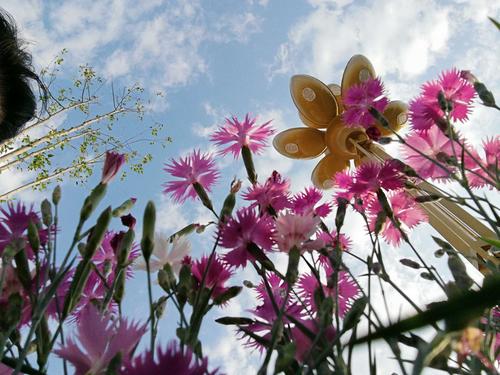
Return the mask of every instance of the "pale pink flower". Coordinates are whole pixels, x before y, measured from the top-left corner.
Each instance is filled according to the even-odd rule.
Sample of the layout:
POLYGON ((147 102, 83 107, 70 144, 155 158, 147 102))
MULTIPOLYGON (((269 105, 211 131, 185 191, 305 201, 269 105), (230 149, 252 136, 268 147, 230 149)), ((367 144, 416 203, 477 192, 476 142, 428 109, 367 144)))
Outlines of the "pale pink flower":
POLYGON ((453 146, 451 140, 443 133, 439 127, 433 126, 426 132, 412 132, 406 139, 406 144, 401 145, 401 149, 405 162, 410 166, 424 179, 428 178, 439 179, 448 179, 455 168, 446 164, 442 159, 438 161, 438 154, 445 155, 449 157, 454 155, 453 148, 454 146, 456 154, 460 155, 461 146, 455 142, 453 146), (429 158, 439 162, 438 163, 444 166, 442 167, 432 162, 429 158))
POLYGON ((258 206, 262 212, 270 213, 273 214, 285 208, 290 207, 289 194, 290 181, 286 178, 284 179, 277 171, 273 171, 272 175, 267 180, 264 184, 258 183, 250 187, 247 192, 242 195, 245 200, 253 201, 250 207, 254 207, 258 206))
POLYGON ((197 289, 201 287, 202 278, 206 271, 206 274, 204 282, 204 286, 212 291, 212 298, 216 298, 225 292, 228 288, 225 284, 233 274, 233 272, 228 264, 223 263, 218 256, 214 255, 211 260, 209 266, 209 259, 207 256, 203 256, 200 260, 196 260, 192 262, 191 267, 192 274, 196 281, 196 287, 197 289))
POLYGON ((314 187, 310 187, 305 189, 305 191, 294 195, 291 202, 291 209, 297 214, 303 215, 306 214, 311 214, 311 213, 320 217, 326 217, 330 213, 332 208, 330 204, 326 203, 320 205, 316 207, 315 206, 319 203, 322 198, 322 194, 319 190, 314 187))
POLYGON ((199 360, 194 357, 192 351, 188 348, 181 349, 176 341, 171 341, 164 350, 158 346, 156 360, 150 351, 147 351, 127 365, 120 375, 151 375, 155 374, 190 375, 215 375, 220 374, 218 369, 211 371, 208 370, 208 359, 205 357, 199 360))
POLYGON ((193 186, 194 183, 199 183, 205 190, 210 191, 211 187, 215 183, 219 176, 219 172, 217 171, 214 159, 208 154, 201 154, 201 150, 195 150, 184 158, 177 160, 172 159, 170 164, 166 164, 164 170, 174 177, 180 180, 170 181, 164 184, 164 193, 169 193, 175 202, 183 203, 188 198, 196 198, 197 194, 193 186))
POLYGON ((224 259, 227 263, 233 266, 246 266, 247 261, 254 259, 247 249, 252 243, 260 247, 265 250, 271 250, 273 243, 273 221, 268 215, 258 216, 256 210, 250 207, 239 209, 236 213, 236 217, 231 218, 221 227, 220 238, 220 244, 221 246, 232 250, 225 254, 224 259))
POLYGON ((101 182, 103 184, 107 184, 112 181, 121 168, 125 162, 125 154, 121 154, 117 152, 111 151, 107 151, 105 156, 105 160, 103 169, 102 173, 101 182))
POLYGON ((444 113, 440 107, 438 100, 438 93, 443 92, 444 96, 452 105, 450 116, 453 121, 466 121, 471 110, 471 104, 475 94, 475 90, 472 84, 461 77, 460 73, 456 68, 443 72, 437 81, 431 81, 423 84, 420 96, 411 101, 409 107, 409 114, 413 128, 419 131, 424 131, 428 130, 435 124, 441 122, 444 117, 444 113))
POLYGON ((243 146, 247 146, 253 153, 259 153, 267 144, 267 139, 276 131, 270 126, 271 120, 260 125, 256 125, 256 119, 251 119, 247 113, 243 122, 240 122, 234 115, 231 120, 227 118, 224 126, 219 128, 209 139, 218 146, 229 144, 231 145, 219 151, 220 155, 225 155, 231 152, 237 159, 243 146))
MULTIPOLYGON (((415 201, 415 200, 402 190, 393 192, 388 195, 388 200, 391 206, 394 217, 397 220, 403 225, 402 230, 412 229, 420 223, 428 221, 426 214, 424 212, 415 201)), ((381 231, 382 236, 386 241, 388 243, 395 247, 399 246, 401 239, 401 234, 399 230, 389 218, 386 218, 381 231)), ((382 209, 380 202, 377 200, 373 200, 370 204, 368 211, 370 229, 374 230, 378 214, 382 209)))
POLYGON ((318 249, 322 247, 323 243, 320 239, 312 240, 311 236, 318 230, 318 226, 320 222, 320 218, 312 214, 300 215, 289 213, 281 213, 275 221, 275 232, 274 239, 280 251, 288 253, 293 247, 297 247, 301 252, 308 250, 318 249))
POLYGON ((54 350, 55 354, 71 363, 75 369, 75 375, 83 375, 89 373, 101 375, 105 373, 107 366, 113 357, 119 352, 122 354, 122 359, 123 363, 128 363, 130 359, 129 357, 135 347, 145 332, 145 326, 138 323, 128 323, 126 319, 121 318, 114 321, 110 319, 110 315, 101 315, 97 309, 90 303, 82 313, 82 317, 78 323, 75 338, 67 337, 66 342, 64 346, 54 350))
POLYGON ((389 100, 385 97, 383 85, 379 77, 375 79, 370 79, 364 82, 355 85, 348 89, 347 93, 343 99, 343 103, 346 107, 346 111, 342 114, 344 122, 347 126, 368 128, 375 124, 376 121, 369 111, 371 107, 382 113, 389 103, 389 100))
POLYGON ((386 160, 383 164, 381 164, 370 162, 364 163, 358 167, 355 173, 353 182, 348 190, 355 195, 360 195, 370 193, 376 193, 378 189, 382 188, 388 190, 393 190, 403 187, 404 181, 404 177, 402 173, 402 163, 396 159, 386 160))
MULTIPOLYGON (((339 271, 338 274, 337 288, 334 288, 333 283, 321 283, 324 295, 333 298, 334 302, 338 304, 339 317, 344 317, 354 300, 360 295, 360 291, 357 285, 347 272, 343 271, 339 271), (336 290, 338 290, 338 297, 336 291, 336 290)), ((310 307, 313 312, 317 313, 319 308, 316 304, 314 296, 316 289, 320 287, 320 285, 316 277, 311 274, 304 274, 299 280, 299 294, 305 303, 310 307)), ((327 279, 331 277, 334 273, 333 269, 329 263, 321 263, 322 267, 324 268, 327 279)))
MULTIPOLYGON (((167 264, 170 264, 174 273, 178 274, 181 268, 183 259, 191 253, 191 244, 186 236, 175 236, 171 241, 170 237, 162 233, 155 233, 154 248, 150 261, 150 272, 156 272, 162 268, 167 264)), ((135 265, 136 268, 142 270, 146 270, 146 264, 142 256, 135 265)))
POLYGON ((465 165, 467 172, 467 178, 470 186, 476 188, 485 186, 489 183, 491 188, 495 185, 491 184, 497 180, 498 174, 500 170, 499 159, 500 161, 500 135, 483 141, 483 146, 485 158, 484 161, 476 151, 471 148, 469 150, 474 157, 474 159, 466 155, 465 161, 465 165))

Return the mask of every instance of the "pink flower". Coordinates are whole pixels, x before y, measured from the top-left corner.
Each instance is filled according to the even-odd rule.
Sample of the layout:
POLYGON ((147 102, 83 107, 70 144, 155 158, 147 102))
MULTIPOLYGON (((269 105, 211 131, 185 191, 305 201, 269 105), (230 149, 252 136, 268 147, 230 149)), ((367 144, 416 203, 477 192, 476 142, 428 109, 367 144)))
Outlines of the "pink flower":
POLYGON ((225 284, 233 274, 233 272, 228 264, 223 263, 218 256, 214 255, 209 266, 208 263, 209 257, 204 256, 199 260, 194 261, 191 266, 192 275, 193 275, 197 282, 196 289, 200 288, 203 277, 206 271, 204 283, 204 287, 212 290, 212 298, 216 298, 228 290, 228 288, 225 284))
POLYGON ((166 164, 164 170, 173 176, 179 178, 180 180, 166 182, 165 186, 164 193, 170 193, 171 197, 177 202, 181 203, 185 202, 187 198, 195 198, 197 194, 193 186, 196 183, 200 184, 205 190, 210 191, 211 187, 219 177, 219 173, 216 168, 214 159, 208 154, 201 154, 201 150, 195 150, 184 158, 180 157, 179 161, 172 159, 170 164, 166 164))
POLYGON ((112 180, 116 175, 119 171, 125 162, 125 154, 121 154, 113 151, 107 151, 106 153, 104 165, 102 173, 101 182, 103 184, 107 184, 112 181, 112 180))
MULTIPOLYGON (((313 350, 312 343, 312 339, 304 332, 297 326, 296 326, 291 329, 291 334, 294 342, 296 346, 295 358, 298 362, 303 363, 307 358, 311 350, 313 350)), ((306 320, 301 320, 300 323, 312 333, 316 336, 319 332, 319 325, 317 321, 313 319, 308 319, 306 320)), ((330 343, 335 339, 336 334, 335 330, 332 326, 328 326, 323 334, 321 338, 330 343)), ((316 344, 323 347, 324 343, 322 343, 320 338, 320 342, 316 344)))
POLYGON ((377 190, 381 188, 388 190, 393 190, 403 187, 404 181, 404 177, 402 173, 402 163, 397 160, 392 159, 384 162, 383 164, 379 164, 371 162, 364 163, 356 169, 353 182, 349 188, 349 192, 360 195, 370 193, 376 193, 377 190))
POLYGON ((236 267, 240 266, 245 267, 248 260, 254 260, 253 256, 249 253, 247 249, 249 245, 254 244, 265 250, 271 250, 273 243, 273 223, 271 218, 267 215, 259 217, 254 208, 249 207, 239 209, 236 213, 236 218, 231 218, 222 226, 220 234, 220 246, 233 250, 224 255, 224 260, 229 264, 236 267))
MULTIPOLYGON (((351 246, 352 242, 349 237, 342 233, 340 233, 337 240, 337 234, 335 230, 330 233, 327 233, 323 231, 318 234, 317 238, 323 242, 325 247, 327 246, 326 250, 330 252, 338 246, 341 251, 350 251, 351 246)), ((320 262, 325 263, 330 263, 329 258, 321 254, 319 257, 320 262)))
POLYGON ((311 236, 317 231, 320 218, 311 214, 305 215, 296 215, 291 213, 279 214, 275 222, 275 232, 274 239, 280 251, 288 253, 293 247, 297 247, 301 251, 318 249, 323 246, 323 242, 319 239, 315 240, 311 240, 311 236))
POLYGON ((361 127, 368 128, 375 124, 376 120, 369 112, 370 108, 374 108, 379 112, 383 112, 390 101, 384 96, 384 87, 379 77, 375 79, 371 79, 353 86, 348 90, 343 102, 347 109, 343 114, 343 119, 346 125, 352 127, 361 127))
POLYGON ((275 131, 270 125, 270 121, 260 125, 255 124, 256 119, 250 119, 249 114, 247 114, 244 121, 240 122, 236 117, 232 117, 232 120, 226 118, 225 126, 218 129, 210 138, 217 146, 222 146, 228 144, 232 144, 219 152, 221 155, 225 155, 231 152, 237 159, 243 146, 247 146, 253 153, 259 153, 267 144, 267 140, 275 131))
MULTIPOLYGON (((338 304, 339 317, 344 317, 354 300, 359 296, 360 292, 358 287, 354 280, 350 277, 348 273, 344 271, 339 271, 337 284, 338 296, 337 295, 333 283, 329 282, 326 284, 321 283, 324 295, 333 298, 334 302, 338 304)), ((299 281, 299 293, 304 302, 311 308, 313 312, 318 312, 314 296, 316 289, 320 287, 320 285, 316 277, 311 274, 304 274, 299 281)), ((331 278, 334 272, 333 269, 329 263, 323 263, 322 266, 325 271, 327 279, 331 278)))
MULTIPOLYGON (((27 229, 30 222, 31 221, 38 226, 41 226, 41 221, 37 213, 34 211, 32 206, 28 208, 26 205, 18 201, 17 204, 10 202, 7 203, 7 207, 0 208, 0 213, 3 215, 0 218, 0 254, 3 253, 4 248, 12 241, 16 239, 24 239, 26 243, 25 247, 26 253, 29 259, 33 260, 35 255, 28 242, 27 235, 27 229)), ((47 230, 39 229, 39 236, 41 245, 45 245, 47 241, 47 230)))
MULTIPOLYGON (((392 193, 388 196, 388 200, 391 206, 394 217, 397 220, 407 228, 411 229, 419 224, 428 220, 425 214, 415 201, 415 200, 402 190, 392 193)), ((393 246, 399 246, 401 238, 401 234, 399 230, 388 217, 382 227, 381 233, 384 239, 393 246)), ((382 210, 382 208, 378 200, 374 200, 370 203, 369 210, 369 222, 371 230, 374 230, 378 213, 382 210)))
POLYGON ((327 203, 320 205, 315 208, 316 204, 322 199, 322 194, 319 190, 314 187, 309 187, 311 188, 306 188, 304 192, 299 193, 293 196, 291 203, 291 207, 293 211, 297 214, 301 215, 308 214, 313 214, 323 218, 327 216, 331 211, 331 205, 327 203))
POLYGON ((412 132, 406 139, 406 144, 402 145, 401 151, 403 152, 405 162, 410 166, 423 178, 444 179, 448 178, 455 168, 447 165, 446 169, 439 166, 426 158, 425 156, 434 160, 438 161, 441 165, 445 166, 445 162, 438 160, 438 154, 450 156, 454 155, 453 150, 454 146, 456 154, 460 155, 461 146, 455 142, 453 147, 451 140, 437 127, 435 126, 430 128, 427 132, 412 132))
POLYGON ((410 102, 409 113, 413 128, 419 131, 424 131, 428 130, 435 124, 441 122, 445 115, 440 106, 438 99, 438 94, 442 92, 447 101, 451 103, 452 107, 450 116, 453 121, 459 121, 463 122, 468 119, 468 115, 471 109, 471 102, 475 95, 475 91, 473 85, 461 77, 460 73, 456 68, 442 73, 438 81, 432 81, 425 83, 422 87, 421 95, 410 102))
POLYGON ((500 135, 483 141, 483 146, 485 157, 484 161, 476 151, 471 148, 469 150, 474 157, 474 159, 466 155, 465 162, 465 166, 467 171, 467 176, 470 186, 477 188, 485 186, 485 185, 494 183, 497 179, 497 174, 500 168, 499 162, 500 158, 500 135))
POLYGON ((190 375, 215 375, 219 373, 217 369, 210 372, 208 369, 208 360, 206 357, 200 360, 195 359, 192 352, 189 348, 181 349, 176 341, 171 341, 167 346, 166 351, 158 347, 156 360, 150 351, 145 352, 140 356, 134 359, 133 362, 128 364, 120 374, 123 375, 150 375, 155 374, 190 375))
MULTIPOLYGON (((95 268, 99 273, 93 270, 90 274, 81 296, 79 302, 72 315, 75 320, 80 320, 84 311, 86 305, 95 301, 103 301, 109 288, 113 284, 118 266, 117 261, 116 247, 119 241, 114 241, 123 232, 117 233, 108 230, 105 235, 102 243, 92 258, 95 268)), ((133 262, 139 255, 139 249, 137 244, 133 244, 128 258, 129 262, 133 262)), ((127 278, 133 277, 133 269, 129 265, 125 270, 127 278)), ((117 308, 116 304, 112 302, 110 308, 112 312, 117 308)))
POLYGON ((287 179, 283 179, 277 171, 273 171, 272 175, 267 180, 263 185, 258 183, 249 188, 247 192, 243 196, 244 200, 255 201, 251 205, 251 207, 258 206, 262 212, 274 214, 279 211, 290 206, 289 197, 289 193, 290 181, 287 179))
POLYGON ((123 363, 128 363, 130 355, 142 336, 145 332, 145 326, 137 323, 128 323, 125 319, 121 318, 114 321, 107 315, 101 315, 97 309, 90 303, 82 313, 82 319, 78 322, 76 334, 76 341, 71 337, 67 337, 65 346, 54 350, 57 355, 71 363, 75 369, 75 375, 83 375, 88 373, 99 374, 103 373, 112 358, 121 351, 123 363))
MULTIPOLYGON (((284 303, 288 287, 287 283, 274 274, 268 273, 266 276, 269 287, 271 291, 270 295, 263 280, 255 289, 257 293, 257 297, 260 304, 254 309, 248 310, 259 319, 245 328, 265 339, 270 339, 270 332, 273 324, 277 317, 277 312, 273 302, 273 299, 279 309, 284 303)), ((303 314, 302 307, 288 296, 285 306, 285 314, 283 320, 284 324, 291 322, 287 316, 291 316, 297 319, 301 319, 303 314)), ((261 351, 265 348, 260 343, 248 336, 246 346, 257 348, 261 351)), ((244 330, 242 335, 245 336, 244 330)))

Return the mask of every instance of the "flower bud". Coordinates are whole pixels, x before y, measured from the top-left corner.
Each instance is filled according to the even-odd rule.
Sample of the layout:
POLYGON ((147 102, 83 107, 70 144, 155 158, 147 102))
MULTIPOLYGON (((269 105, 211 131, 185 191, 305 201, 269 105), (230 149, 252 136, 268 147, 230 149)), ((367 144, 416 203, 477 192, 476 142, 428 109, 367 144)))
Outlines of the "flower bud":
POLYGON ((144 213, 143 228, 143 234, 141 242, 141 248, 144 259, 148 262, 153 251, 154 247, 154 235, 156 216, 156 211, 154 203, 151 201, 149 201, 146 206, 144 213))
POLYGON ((52 195, 52 201, 54 205, 58 205, 60 201, 62 193, 61 188, 58 184, 54 189, 52 195))
POLYGON ((85 200, 80 213, 80 219, 82 222, 87 220, 93 212, 105 195, 107 189, 107 185, 100 183, 94 188, 90 194, 85 200))
POLYGON ((131 208, 133 207, 137 199, 133 197, 123 202, 121 205, 114 209, 112 213, 113 217, 119 217, 124 216, 130 213, 131 208))
POLYGON ((107 184, 112 181, 112 180, 120 170, 122 166, 125 162, 125 154, 121 154, 113 151, 107 151, 106 153, 104 165, 102 174, 101 183, 103 184, 107 184))
POLYGON ((52 213, 51 206, 50 202, 46 199, 44 199, 41 204, 41 208, 42 220, 43 224, 47 226, 48 228, 52 223, 52 213))
POLYGON ((34 252, 38 252, 40 247, 40 241, 39 236, 38 229, 34 222, 30 220, 28 226, 28 231, 27 229, 28 235, 28 240, 32 249, 34 252))

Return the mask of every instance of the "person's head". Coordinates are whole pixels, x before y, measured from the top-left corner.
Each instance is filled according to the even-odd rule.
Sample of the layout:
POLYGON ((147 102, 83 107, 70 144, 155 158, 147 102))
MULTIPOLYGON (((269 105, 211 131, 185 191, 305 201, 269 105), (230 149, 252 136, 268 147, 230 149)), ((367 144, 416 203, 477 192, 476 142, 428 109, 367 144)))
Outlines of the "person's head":
POLYGON ((32 66, 31 55, 23 49, 23 40, 18 39, 16 26, 11 16, 0 8, 0 143, 15 136, 26 123, 34 117, 36 110, 36 99, 29 81, 33 81, 43 88, 39 78, 34 71, 32 66))

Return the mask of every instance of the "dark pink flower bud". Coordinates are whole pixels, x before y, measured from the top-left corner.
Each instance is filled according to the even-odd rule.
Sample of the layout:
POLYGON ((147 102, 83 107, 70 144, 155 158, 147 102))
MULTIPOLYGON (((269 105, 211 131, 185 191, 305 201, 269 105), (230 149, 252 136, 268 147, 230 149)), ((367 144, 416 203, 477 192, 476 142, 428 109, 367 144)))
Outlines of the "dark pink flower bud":
POLYGON ((108 184, 116 175, 119 171, 122 166, 125 162, 125 154, 121 154, 113 151, 107 151, 106 154, 101 181, 102 184, 108 184))

